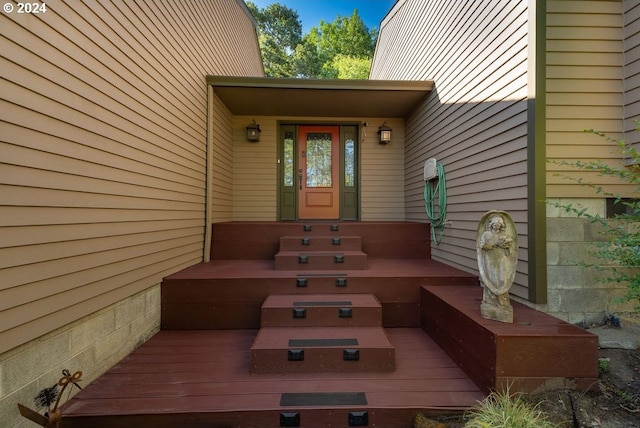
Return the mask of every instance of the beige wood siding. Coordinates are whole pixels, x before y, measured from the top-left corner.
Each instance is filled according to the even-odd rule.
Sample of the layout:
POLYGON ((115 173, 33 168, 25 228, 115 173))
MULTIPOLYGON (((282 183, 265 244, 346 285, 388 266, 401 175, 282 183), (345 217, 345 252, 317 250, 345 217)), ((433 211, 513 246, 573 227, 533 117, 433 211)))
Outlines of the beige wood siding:
POLYGON ((162 277, 203 259, 206 152, 207 74, 262 76, 262 69, 253 24, 243 3, 234 0, 162 2, 105 1, 71 2, 48 0, 46 13, 35 15, 11 13, 0 14, 0 95, 0 227, 0 353, 159 283, 162 277))
POLYGON ((216 222, 233 221, 233 128, 232 123, 233 119, 231 114, 227 108, 212 90, 212 108, 210 113, 211 127, 211 140, 212 144, 211 151, 211 184, 212 188, 211 221, 216 222))
POLYGON ((623 28, 624 42, 624 106, 625 110, 624 119, 624 124, 625 138, 628 142, 636 144, 640 143, 640 131, 635 130, 639 124, 633 122, 640 120, 640 3, 635 0, 623 0, 624 14, 623 28))
POLYGON ((234 221, 275 221, 277 216, 277 122, 275 118, 255 117, 256 122, 261 126, 260 142, 249 142, 246 137, 246 126, 251 123, 254 117, 242 116, 235 116, 233 122, 233 217, 234 221))
MULTIPOLYGON (((581 160, 608 159, 613 162, 616 158, 615 147, 600 137, 583 132, 587 129, 595 129, 613 136, 621 136, 623 129, 623 54, 622 1, 547 1, 547 157, 553 161, 547 165, 547 197, 595 197, 592 189, 572 183, 556 175, 578 177, 578 173, 552 162, 581 160)), ((599 177, 595 174, 582 174, 587 180, 597 184, 614 184, 611 180, 599 177)), ((610 190, 624 192, 624 187, 610 186, 610 190)))
POLYGON ((404 183, 406 219, 426 222, 423 194, 423 166, 426 159, 434 157, 443 164, 446 172, 448 200, 448 219, 451 223, 445 230, 443 242, 432 250, 432 256, 436 259, 471 272, 477 272, 475 243, 477 225, 484 212, 493 209, 506 210, 513 216, 520 236, 520 262, 513 292, 523 297, 527 296, 527 87, 528 10, 526 1, 488 0, 476 1, 473 8, 466 2, 451 2, 399 0, 382 24, 371 73, 371 79, 435 80, 435 90, 405 123, 404 183))
POLYGON ((381 119, 369 118, 363 120, 368 126, 362 129, 361 142, 361 220, 366 221, 403 221, 405 217, 404 176, 404 119, 381 119), (378 128, 385 122, 392 130, 392 141, 386 145, 379 144, 378 128))

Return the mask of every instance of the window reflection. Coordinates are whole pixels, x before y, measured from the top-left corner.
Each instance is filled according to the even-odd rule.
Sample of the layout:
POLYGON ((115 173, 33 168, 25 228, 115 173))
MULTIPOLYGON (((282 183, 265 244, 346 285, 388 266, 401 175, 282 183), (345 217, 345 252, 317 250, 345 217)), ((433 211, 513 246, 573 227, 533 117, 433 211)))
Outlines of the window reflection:
POLYGON ((350 187, 355 186, 355 143, 353 139, 347 139, 345 143, 345 172, 345 186, 350 187))
POLYGON ((284 178, 283 185, 289 187, 294 186, 294 147, 293 132, 285 132, 284 143, 283 164, 283 168, 284 178))
POLYGON ((331 133, 307 133, 306 165, 307 169, 306 174, 306 183, 307 187, 332 187, 331 165, 332 161, 331 144, 331 133))

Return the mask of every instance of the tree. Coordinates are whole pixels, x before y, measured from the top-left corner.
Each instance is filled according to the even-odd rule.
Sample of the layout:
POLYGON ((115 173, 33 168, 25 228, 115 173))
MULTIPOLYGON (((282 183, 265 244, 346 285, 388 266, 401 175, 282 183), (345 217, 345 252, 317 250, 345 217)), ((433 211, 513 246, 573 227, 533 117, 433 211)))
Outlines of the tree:
POLYGON ((320 30, 316 27, 312 27, 310 31, 303 37, 302 41, 296 48, 293 58, 293 66, 296 77, 311 78, 319 78, 322 73, 322 66, 327 59, 323 55, 318 48, 321 37, 320 30))
MULTIPOLYGON (((596 244, 596 248, 592 254, 600 263, 584 263, 584 266, 607 272, 605 281, 626 284, 627 293, 622 300, 638 303, 634 310, 640 313, 640 199, 624 199, 607 191, 600 186, 596 186, 581 179, 574 179, 580 184, 594 189, 596 193, 614 199, 615 204, 623 205, 625 213, 617 215, 612 219, 589 213, 587 209, 579 208, 569 204, 554 203, 553 205, 601 226, 605 240, 596 244)), ((618 166, 612 166, 601 160, 585 162, 580 161, 570 162, 560 162, 561 165, 567 165, 582 171, 596 172, 600 175, 615 178, 635 186, 636 193, 640 192, 640 151, 630 144, 606 135, 599 131, 588 130, 586 131, 605 138, 609 142, 615 144, 623 160, 618 166)), ((640 133, 640 125, 636 121, 636 130, 640 133)))
POLYGON ((333 59, 330 66, 335 70, 337 79, 366 79, 369 75, 372 59, 365 57, 359 57, 348 55, 338 54, 333 59))
POLYGON ((313 28, 303 37, 302 42, 297 48, 294 56, 295 70, 298 77, 317 78, 340 78, 363 79, 368 78, 371 60, 374 51, 377 34, 377 29, 369 30, 358 14, 358 10, 354 9, 353 14, 349 17, 338 16, 331 24, 321 20, 319 26, 313 28))
POLYGON ((258 23, 258 39, 266 75, 270 77, 291 77, 295 74, 292 57, 302 38, 302 26, 297 12, 278 3, 272 4, 263 9, 259 9, 253 2, 247 2, 247 6, 250 10, 258 23))
POLYGON ((368 77, 377 35, 377 29, 369 30, 355 9, 350 17, 337 17, 331 24, 321 20, 319 25, 311 28, 309 32, 302 37, 302 26, 297 12, 277 3, 272 4, 263 9, 258 8, 253 2, 246 3, 258 23, 258 37, 266 75, 270 77, 364 79, 368 77))

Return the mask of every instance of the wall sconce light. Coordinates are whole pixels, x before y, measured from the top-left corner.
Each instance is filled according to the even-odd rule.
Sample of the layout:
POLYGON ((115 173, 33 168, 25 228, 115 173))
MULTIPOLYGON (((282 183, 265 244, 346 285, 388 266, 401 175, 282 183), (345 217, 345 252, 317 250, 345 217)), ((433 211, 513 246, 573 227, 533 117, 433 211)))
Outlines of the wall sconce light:
POLYGON ((388 144, 391 140, 391 134, 392 128, 387 125, 385 120, 385 122, 379 127, 378 135, 379 133, 380 139, 379 143, 384 145, 388 144))
POLYGON ((247 136, 248 141, 253 142, 258 142, 260 138, 260 135, 261 131, 260 127, 256 122, 254 118, 252 122, 252 123, 246 126, 247 136))

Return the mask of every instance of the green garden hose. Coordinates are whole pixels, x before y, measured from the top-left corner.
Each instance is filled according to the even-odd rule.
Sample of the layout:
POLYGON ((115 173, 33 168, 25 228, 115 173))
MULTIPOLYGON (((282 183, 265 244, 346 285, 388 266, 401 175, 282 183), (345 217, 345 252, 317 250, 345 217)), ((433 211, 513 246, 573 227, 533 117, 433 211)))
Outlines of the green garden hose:
POLYGON ((426 213, 431 225, 431 233, 434 244, 438 246, 442 240, 443 233, 446 221, 446 217, 447 213, 446 208, 447 204, 446 183, 444 167, 439 162, 436 164, 437 174, 437 180, 429 180, 425 182, 424 195, 426 213), (436 205, 438 209, 436 214, 436 205))

